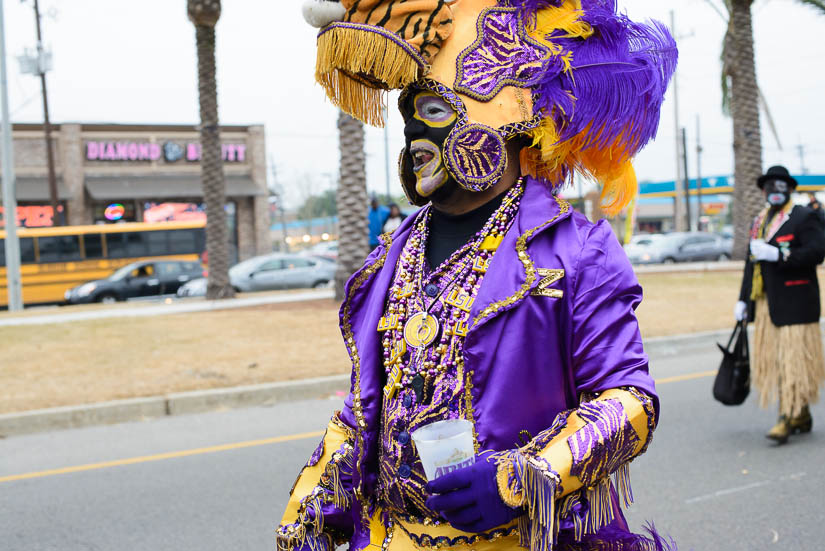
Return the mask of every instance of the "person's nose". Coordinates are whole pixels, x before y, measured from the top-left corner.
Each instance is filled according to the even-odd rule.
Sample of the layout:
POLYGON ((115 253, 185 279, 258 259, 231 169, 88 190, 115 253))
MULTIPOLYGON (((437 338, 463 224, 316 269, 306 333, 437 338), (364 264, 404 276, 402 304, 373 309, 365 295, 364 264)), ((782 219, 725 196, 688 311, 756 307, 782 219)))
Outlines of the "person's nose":
POLYGON ((425 136, 427 131, 427 126, 421 121, 413 117, 411 117, 405 125, 404 130, 405 137, 408 143, 425 136))

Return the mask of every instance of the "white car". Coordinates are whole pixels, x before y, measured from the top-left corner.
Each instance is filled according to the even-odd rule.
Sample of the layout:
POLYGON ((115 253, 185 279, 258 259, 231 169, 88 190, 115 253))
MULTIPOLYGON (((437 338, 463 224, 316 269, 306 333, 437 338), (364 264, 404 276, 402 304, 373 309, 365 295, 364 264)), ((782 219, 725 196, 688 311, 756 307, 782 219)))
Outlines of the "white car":
POLYGON ((188 282, 179 288, 176 293, 178 297, 198 297, 207 295, 206 294, 208 278, 198 278, 188 282))
MULTIPOLYGON (((271 253, 246 260, 229 269, 230 282, 237 292, 243 292, 299 288, 321 288, 333 281, 336 267, 334 262, 318 257, 279 253, 271 253)), ((187 283, 178 289, 177 297, 191 297, 206 296, 207 278, 198 278, 187 283)))

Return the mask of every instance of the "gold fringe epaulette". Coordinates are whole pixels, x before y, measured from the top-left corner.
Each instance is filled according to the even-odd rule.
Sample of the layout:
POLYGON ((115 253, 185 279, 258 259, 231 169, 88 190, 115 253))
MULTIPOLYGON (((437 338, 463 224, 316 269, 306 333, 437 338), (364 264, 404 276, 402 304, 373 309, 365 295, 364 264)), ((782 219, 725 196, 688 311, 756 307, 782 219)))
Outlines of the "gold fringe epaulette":
POLYGON ((316 79, 324 88, 331 102, 354 117, 368 124, 383 127, 384 90, 403 88, 419 79, 425 64, 413 47, 392 33, 378 27, 343 22, 333 24, 322 30, 318 37, 316 68, 316 79))

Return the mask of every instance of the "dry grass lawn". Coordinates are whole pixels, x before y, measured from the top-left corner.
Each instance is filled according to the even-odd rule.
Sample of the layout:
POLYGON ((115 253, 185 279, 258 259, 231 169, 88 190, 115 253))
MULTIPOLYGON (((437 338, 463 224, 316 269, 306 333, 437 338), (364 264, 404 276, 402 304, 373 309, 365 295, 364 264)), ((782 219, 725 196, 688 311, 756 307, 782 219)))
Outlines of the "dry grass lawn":
MULTIPOLYGON (((347 373, 350 365, 337 326, 337 304, 329 300, 147 318, 125 318, 38 326, 0 327, 0 413, 219 387, 251 384, 347 373)), ((741 275, 737 272, 641 274, 639 278, 645 290, 645 299, 637 311, 643 335, 650 337, 730 328, 741 275)))

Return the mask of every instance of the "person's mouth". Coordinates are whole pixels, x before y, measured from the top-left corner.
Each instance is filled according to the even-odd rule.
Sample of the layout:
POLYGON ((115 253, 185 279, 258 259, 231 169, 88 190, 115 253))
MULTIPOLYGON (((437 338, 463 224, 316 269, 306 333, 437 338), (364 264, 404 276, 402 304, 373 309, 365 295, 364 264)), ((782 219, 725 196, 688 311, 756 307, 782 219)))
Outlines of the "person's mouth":
POLYGON ((418 171, 436 159, 440 152, 439 147, 428 140, 417 140, 410 145, 409 153, 413 161, 413 170, 418 171))

